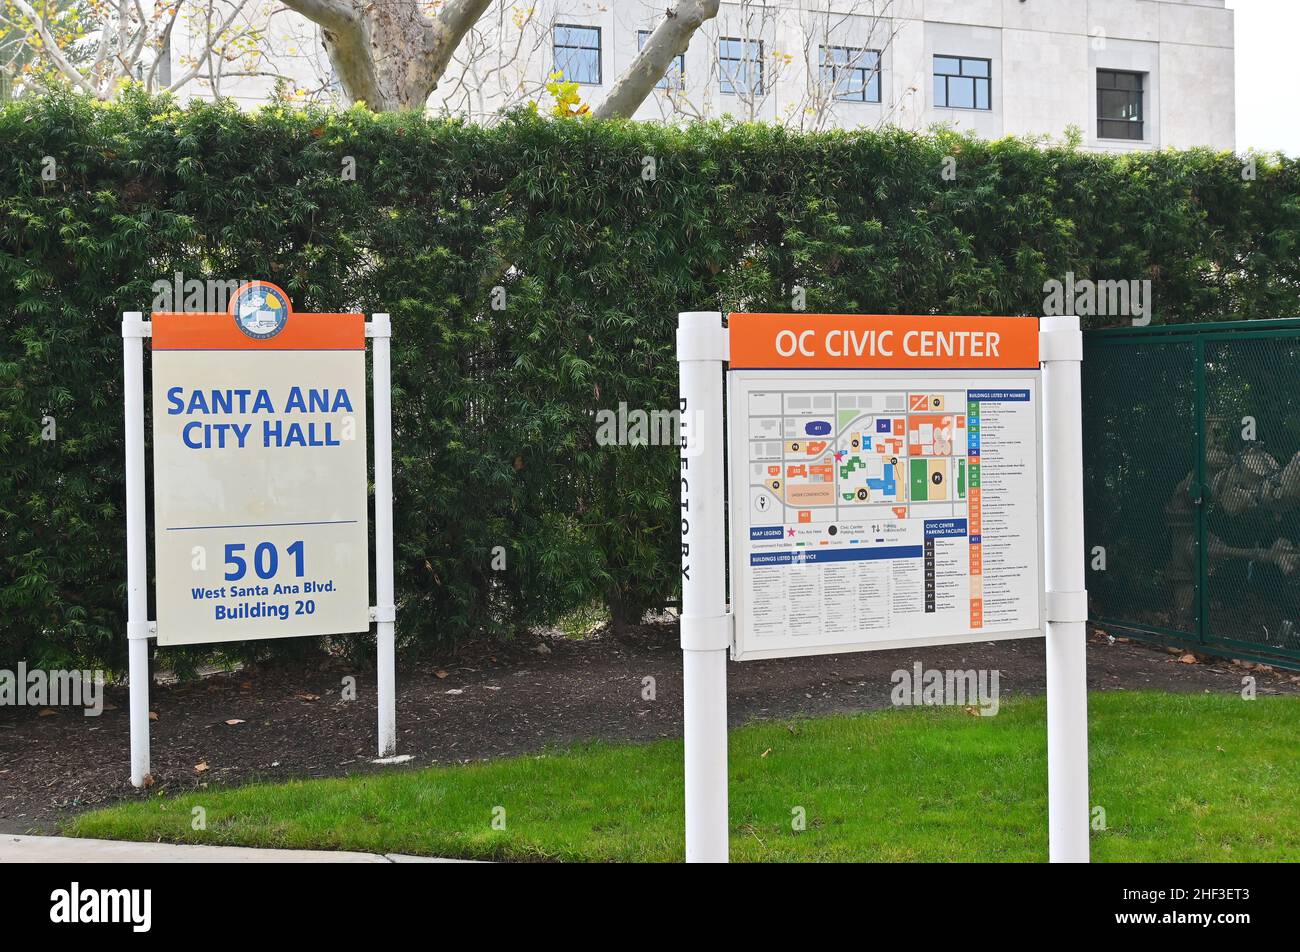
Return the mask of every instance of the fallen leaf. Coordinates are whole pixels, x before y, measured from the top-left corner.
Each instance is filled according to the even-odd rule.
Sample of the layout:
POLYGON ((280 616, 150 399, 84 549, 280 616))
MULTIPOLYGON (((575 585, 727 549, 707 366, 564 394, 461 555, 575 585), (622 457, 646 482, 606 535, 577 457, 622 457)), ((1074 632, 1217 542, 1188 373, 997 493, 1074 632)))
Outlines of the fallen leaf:
POLYGON ((198 773, 206 772, 209 768, 209 764, 205 761, 201 762, 194 767, 195 772, 198 773))
POLYGON ((460 695, 464 693, 462 689, 450 689, 445 692, 448 695, 460 695))
POLYGON ((229 719, 224 722, 228 725, 233 726, 238 725, 246 723, 243 719, 229 719))
POLYGON ((444 679, 448 676, 448 672, 444 670, 440 669, 435 672, 435 676, 439 679, 444 679))
POLYGON ((1186 664, 1194 664, 1198 662, 1195 655, 1189 652, 1182 655, 1178 658, 1178 662, 1186 664))
POLYGON ((772 748, 768 748, 760 755, 760 759, 764 759, 772 752, 772 748))
POLYGON ((156 721, 160 718, 156 711, 150 711, 148 714, 148 719, 151 721, 156 721))
POLYGON ((40 709, 38 716, 41 717, 56 716, 59 712, 52 708, 46 708, 40 709))
POLYGON ((143 779, 144 788, 148 788, 154 785, 155 782, 152 774, 146 774, 143 779))
POLYGON ((312 702, 319 700, 319 695, 306 692, 299 692, 295 694, 295 698, 303 701, 312 702))

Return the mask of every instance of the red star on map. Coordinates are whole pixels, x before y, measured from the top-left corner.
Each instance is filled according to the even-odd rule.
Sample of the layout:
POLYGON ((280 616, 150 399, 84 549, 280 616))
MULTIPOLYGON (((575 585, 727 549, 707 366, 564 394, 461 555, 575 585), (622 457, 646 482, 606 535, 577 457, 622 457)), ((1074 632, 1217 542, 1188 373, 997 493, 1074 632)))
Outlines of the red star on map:
POLYGON ((793 528, 789 528, 788 531, 788 536, 792 538, 795 534, 795 529, 793 528))

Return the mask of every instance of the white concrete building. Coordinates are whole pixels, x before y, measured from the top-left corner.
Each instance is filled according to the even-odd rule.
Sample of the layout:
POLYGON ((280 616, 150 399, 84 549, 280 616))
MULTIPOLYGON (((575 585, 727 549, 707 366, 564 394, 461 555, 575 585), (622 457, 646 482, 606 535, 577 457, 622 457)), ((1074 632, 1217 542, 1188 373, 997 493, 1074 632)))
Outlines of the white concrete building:
MULTIPOLYGON (((730 116, 777 122, 804 129, 893 125, 917 131, 942 123, 987 137, 1036 134, 1064 140, 1076 128, 1085 148, 1107 151, 1198 146, 1229 150, 1235 147, 1233 14, 1222 0, 775 0, 724 2, 717 19, 705 24, 637 117, 647 119, 730 116)), ((489 122, 503 111, 533 101, 550 105, 544 86, 553 69, 578 82, 583 101, 598 103, 664 13, 666 0, 500 0, 466 38, 429 108, 489 122)), ((218 90, 251 105, 270 97, 278 72, 302 95, 338 95, 316 27, 270 0, 259 0, 275 16, 250 69, 229 69, 218 90)), ((212 95, 210 82, 189 87, 187 95, 212 95)), ((187 55, 183 36, 172 43, 172 58, 187 55)))

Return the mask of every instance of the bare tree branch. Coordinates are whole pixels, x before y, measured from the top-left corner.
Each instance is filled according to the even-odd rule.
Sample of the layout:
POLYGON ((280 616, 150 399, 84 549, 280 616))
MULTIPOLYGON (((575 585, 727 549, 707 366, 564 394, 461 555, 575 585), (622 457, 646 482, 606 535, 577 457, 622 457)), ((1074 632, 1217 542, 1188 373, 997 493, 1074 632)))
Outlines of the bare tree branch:
POLYGON ((13 0, 16 7, 31 21, 39 36, 44 47, 44 52, 63 76, 89 94, 102 99, 100 92, 69 60, 63 53, 44 18, 25 0, 13 0))
POLYGON ((624 72, 619 77, 604 100, 592 113, 598 118, 630 118, 651 93, 675 58, 685 52, 692 36, 704 22, 717 16, 720 4, 718 0, 679 0, 676 6, 669 8, 664 17, 624 72))
MULTIPOLYGON (((207 41, 205 42, 203 54, 190 70, 168 86, 166 91, 174 91, 189 82, 202 71, 212 54, 215 38, 224 34, 230 27, 246 5, 249 0, 240 0, 219 28, 214 33, 209 25, 207 41)), ((209 24, 211 9, 209 6, 209 24)))
POLYGON ((24 88, 35 90, 47 84, 43 80, 56 76, 98 99, 108 100, 122 88, 123 81, 138 77, 147 91, 154 92, 177 23, 184 21, 198 27, 191 37, 197 58, 190 69, 165 88, 172 92, 194 79, 211 60, 216 47, 228 52, 234 39, 245 40, 241 55, 249 52, 247 41, 260 41, 262 31, 248 21, 247 9, 255 5, 249 0, 154 0, 152 10, 147 10, 145 0, 115 0, 90 7, 91 16, 60 21, 50 11, 67 10, 72 0, 37 10, 37 0, 13 0, 12 9, 22 14, 17 23, 1 18, 33 61, 46 68, 23 77, 24 88))
POLYGON ((169 42, 180 11, 180 6, 178 4, 172 8, 171 16, 158 41, 158 50, 153 62, 145 78, 145 86, 147 90, 153 91, 156 75, 165 55, 169 54, 169 42))

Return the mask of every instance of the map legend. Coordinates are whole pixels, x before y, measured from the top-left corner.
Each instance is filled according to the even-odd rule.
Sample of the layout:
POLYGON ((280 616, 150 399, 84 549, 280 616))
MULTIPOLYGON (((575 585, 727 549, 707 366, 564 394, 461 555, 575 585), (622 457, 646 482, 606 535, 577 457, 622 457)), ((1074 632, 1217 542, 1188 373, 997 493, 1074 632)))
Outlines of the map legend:
POLYGON ((967 462, 970 472, 970 486, 968 498, 969 542, 969 588, 970 628, 977 629, 983 628, 983 616, 980 507, 981 493, 979 486, 980 448, 980 401, 968 399, 967 412, 968 428, 968 451, 967 462))

